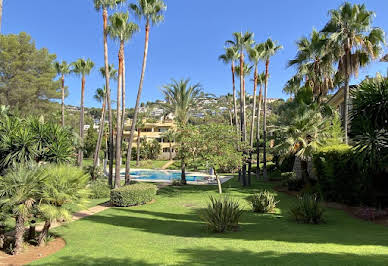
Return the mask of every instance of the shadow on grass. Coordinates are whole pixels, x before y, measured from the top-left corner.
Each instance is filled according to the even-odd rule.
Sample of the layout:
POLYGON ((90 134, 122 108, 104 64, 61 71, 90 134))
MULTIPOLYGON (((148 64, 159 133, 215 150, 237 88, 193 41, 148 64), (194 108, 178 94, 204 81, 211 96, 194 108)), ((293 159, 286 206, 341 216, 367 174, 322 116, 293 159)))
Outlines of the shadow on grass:
POLYGON ((38 265, 45 265, 49 266, 54 265, 94 265, 99 265, 103 266, 110 265, 130 265, 147 266, 160 265, 158 264, 152 264, 148 263, 143 260, 137 260, 131 259, 129 255, 128 254, 128 258, 99 258, 84 256, 65 256, 56 258, 55 262, 46 263, 42 263, 38 265))

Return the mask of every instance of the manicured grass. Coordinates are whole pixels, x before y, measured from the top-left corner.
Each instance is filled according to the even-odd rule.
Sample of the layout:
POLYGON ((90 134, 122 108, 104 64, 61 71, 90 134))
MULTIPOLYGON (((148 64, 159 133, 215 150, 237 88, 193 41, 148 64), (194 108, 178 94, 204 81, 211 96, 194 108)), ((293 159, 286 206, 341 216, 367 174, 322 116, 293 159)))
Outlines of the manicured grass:
MULTIPOLYGON (((163 166, 169 161, 167 160, 148 160, 144 161, 140 161, 140 165, 138 166, 136 166, 136 161, 131 161, 130 165, 132 169, 133 168, 137 168, 152 169, 159 169, 163 166)), ((83 164, 83 165, 85 168, 93 164, 93 159, 84 159, 83 164)), ((122 167, 126 167, 124 163, 122 167)))
POLYGON ((198 216, 198 212, 207 205, 208 195, 216 195, 216 186, 165 187, 159 191, 156 201, 152 204, 129 208, 112 208, 54 230, 65 239, 67 244, 64 249, 53 255, 35 262, 36 265, 164 265, 168 264, 179 265, 388 265, 388 231, 385 227, 353 218, 342 211, 330 209, 326 212, 327 224, 313 225, 297 224, 287 218, 288 209, 294 204, 295 198, 284 194, 278 194, 279 204, 275 214, 257 214, 252 212, 246 198, 261 188, 271 189, 271 185, 255 182, 251 188, 243 189, 239 187, 238 182, 234 179, 223 185, 225 194, 238 199, 246 210, 241 221, 240 231, 220 234, 208 232, 198 216))

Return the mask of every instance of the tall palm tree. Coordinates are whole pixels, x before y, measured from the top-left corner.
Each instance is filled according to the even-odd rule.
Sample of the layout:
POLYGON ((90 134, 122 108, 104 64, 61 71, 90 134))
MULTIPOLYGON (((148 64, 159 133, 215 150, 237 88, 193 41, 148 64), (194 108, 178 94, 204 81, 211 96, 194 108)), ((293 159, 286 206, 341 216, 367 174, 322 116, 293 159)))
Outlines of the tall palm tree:
POLYGON ((264 142, 263 155, 263 175, 265 180, 267 180, 266 158, 266 145, 267 137, 266 116, 266 109, 267 89, 268 85, 269 69, 270 58, 278 52, 282 47, 281 45, 277 45, 277 43, 268 38, 266 42, 262 43, 264 44, 263 57, 265 61, 265 79, 264 100, 264 104, 263 109, 264 107, 263 122, 263 138, 264 142))
POLYGON ((175 130, 171 129, 167 130, 167 131, 163 133, 163 138, 165 138, 169 143, 169 160, 172 160, 172 154, 173 150, 172 143, 174 142, 176 135, 176 134, 175 130))
MULTIPOLYGON (((137 118, 140 102, 141 94, 143 86, 144 77, 146 66, 148 52, 149 34, 150 29, 151 25, 156 25, 164 20, 163 11, 167 8, 162 0, 137 0, 137 4, 131 4, 130 9, 140 18, 144 18, 145 22, 145 40, 142 67, 140 79, 134 112, 133 119, 136 122, 137 118)), ((125 184, 128 185, 130 184, 130 165, 132 146, 134 135, 135 128, 136 124, 132 122, 131 128, 130 135, 128 143, 126 163, 125 178, 125 184)))
MULTIPOLYGON (((106 105, 108 100, 107 97, 107 92, 106 85, 104 85, 103 89, 98 89, 95 96, 94 97, 98 102, 102 103, 102 109, 98 135, 96 147, 94 155, 93 165, 93 169, 92 173, 94 173, 96 168, 98 164, 99 153, 101 148, 103 136, 104 136, 105 123, 106 111, 106 105)), ((117 80, 117 71, 114 67, 112 63, 108 68, 109 72, 109 75, 110 79, 117 80)), ((105 67, 101 67, 100 69, 100 73, 103 78, 107 77, 106 76, 105 73, 105 67)), ((110 185, 113 182, 109 182, 110 185)))
POLYGON ((109 158, 111 158, 109 161, 109 176, 108 181, 110 186, 113 187, 113 160, 112 160, 114 152, 113 141, 113 117, 111 104, 110 89, 109 83, 110 83, 108 52, 107 36, 108 34, 107 30, 108 24, 108 9, 113 9, 117 7, 121 3, 123 3, 127 0, 93 0, 95 8, 98 11, 102 10, 103 24, 103 34, 104 56, 104 62, 106 77, 105 75, 106 87, 106 93, 108 109, 109 129, 109 158))
POLYGON ((344 91, 344 110, 343 114, 344 120, 345 143, 348 143, 348 126, 349 120, 348 116, 349 82, 352 75, 357 76, 359 68, 368 64, 372 59, 376 59, 382 52, 381 44, 385 43, 384 37, 385 33, 381 28, 372 28, 374 12, 367 10, 364 4, 361 5, 357 4, 353 4, 346 2, 336 10, 330 10, 330 20, 321 31, 328 34, 332 45, 335 49, 331 50, 334 52, 338 62, 338 72, 345 84, 344 91))
POLYGON ((334 55, 330 51, 328 44, 328 40, 325 34, 313 30, 311 34, 310 38, 303 37, 297 42, 298 52, 295 58, 288 62, 288 66, 297 66, 297 74, 288 81, 284 90, 287 92, 296 93, 301 86, 302 81, 304 81, 304 86, 308 86, 312 89, 314 98, 315 101, 320 102, 323 96, 327 94, 330 89, 333 89, 334 85, 334 68, 333 70, 334 55))
POLYGON ((61 76, 61 123, 63 128, 65 125, 65 110, 64 106, 65 90, 65 75, 68 75, 70 72, 70 67, 67 63, 66 61, 62 61, 62 63, 56 62, 54 64, 57 74, 61 76))
POLYGON ((1 24, 2 20, 3 6, 3 0, 0 0, 0 33, 1 31, 1 24))
POLYGON ((140 162, 140 148, 141 134, 141 130, 144 126, 143 117, 141 116, 139 116, 136 122, 136 127, 138 135, 137 136, 136 157, 136 166, 139 166, 140 162))
POLYGON ((133 23, 128 21, 129 15, 128 13, 119 12, 114 14, 109 17, 109 21, 108 32, 111 38, 119 41, 120 45, 118 56, 119 65, 118 72, 117 100, 117 112, 116 116, 117 120, 116 125, 116 145, 115 168, 115 180, 114 187, 116 188, 120 186, 120 181, 121 155, 121 143, 122 131, 121 127, 122 125, 121 118, 122 113, 120 109, 120 105, 122 100, 121 97, 123 96, 122 91, 122 86, 123 84, 122 79, 124 74, 123 72, 124 50, 125 42, 131 39, 134 33, 138 30, 138 26, 133 23))
POLYGON ((261 108, 261 104, 263 99, 262 88, 262 87, 265 82, 265 72, 263 72, 257 76, 257 81, 258 85, 260 85, 258 100, 257 109, 257 123, 256 142, 256 148, 257 162, 256 175, 257 179, 259 179, 260 173, 260 128, 261 108))
MULTIPOLYGON (((240 126, 243 143, 246 141, 246 123, 245 102, 245 89, 244 84, 245 86, 244 75, 244 53, 249 50, 253 43, 254 43, 253 38, 253 33, 248 32, 244 33, 238 32, 234 32, 233 35, 233 40, 227 40, 226 45, 236 48, 239 54, 240 66, 239 70, 240 82, 240 126)), ((246 165, 243 161, 242 172, 242 176, 241 181, 243 186, 247 185, 246 174, 246 165)))
POLYGON ((233 99, 234 119, 235 123, 237 132, 239 131, 238 119, 237 104, 236 92, 235 83, 235 61, 238 60, 239 56, 238 50, 234 47, 225 47, 225 54, 223 54, 219 56, 219 60, 223 61, 226 65, 227 64, 231 63, 232 80, 233 90, 233 99))
MULTIPOLYGON (((190 116, 198 101, 198 98, 201 92, 200 84, 189 85, 190 79, 176 81, 172 79, 172 83, 168 84, 164 86, 162 92, 167 103, 165 106, 168 111, 174 113, 180 130, 184 129, 184 128, 188 122, 190 116)), ((186 185, 186 176, 185 172, 186 162, 184 155, 181 155, 181 183, 186 185)), ((185 143, 181 143, 182 149, 184 149, 185 143)))
MULTIPOLYGON (((80 115, 80 129, 79 129, 81 141, 83 142, 84 138, 84 105, 85 83, 86 75, 89 75, 94 66, 94 64, 90 59, 84 60, 86 59, 78 59, 78 60, 72 63, 72 69, 71 71, 76 74, 81 76, 81 101, 80 106, 81 110, 80 115)), ((81 147, 78 152, 78 164, 81 168, 82 167, 83 155, 83 150, 81 147)))

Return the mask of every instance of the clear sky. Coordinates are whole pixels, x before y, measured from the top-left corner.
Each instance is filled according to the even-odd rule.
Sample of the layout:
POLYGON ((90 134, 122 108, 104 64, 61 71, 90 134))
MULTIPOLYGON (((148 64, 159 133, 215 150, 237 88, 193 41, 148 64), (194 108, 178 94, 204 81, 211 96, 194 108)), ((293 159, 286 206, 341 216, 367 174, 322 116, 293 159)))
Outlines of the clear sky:
MULTIPOLYGON (((171 79, 190 78, 194 82, 200 82, 206 92, 219 95, 231 92, 231 77, 230 68, 218 60, 218 56, 223 53, 224 41, 231 38, 234 31, 254 31, 256 41, 261 42, 270 37, 285 47, 271 60, 270 69, 271 76, 268 91, 268 97, 288 97, 281 92, 285 83, 294 73, 294 69, 286 69, 286 62, 297 54, 295 41, 303 35, 308 35, 313 28, 321 29, 328 20, 328 10, 339 7, 343 1, 339 0, 241 0, 237 1, 227 0, 166 0, 167 8, 164 22, 152 28, 150 33, 149 54, 142 98, 144 102, 163 98, 160 92, 160 87, 171 79)), ((103 85, 103 80, 96 69, 103 65, 102 14, 95 11, 92 0, 4 0, 2 28, 2 34, 28 32, 36 42, 37 48, 45 47, 57 55, 57 59, 72 62, 79 58, 91 58, 97 66, 86 82, 86 106, 100 106, 93 98, 95 90, 103 85)), ((141 31, 126 45, 127 108, 134 105, 138 85, 144 45, 144 23, 140 22, 141 31)), ((367 9, 375 11, 376 15, 373 26, 379 26, 388 32, 388 2, 384 0, 368 0, 363 2, 350 1, 354 3, 366 3, 367 9)), ((81 80, 73 75, 65 79, 70 92, 65 104, 79 105, 81 80)), ((388 63, 375 63, 359 72, 361 78, 368 74, 373 75, 378 71, 386 73, 388 63)), ((109 61, 117 65, 117 42, 109 41, 109 61)), ((249 81, 247 89, 250 94, 252 87, 249 81)), ((111 91, 117 90, 114 85, 111 91)), ((263 70, 262 64, 259 71, 263 70)))

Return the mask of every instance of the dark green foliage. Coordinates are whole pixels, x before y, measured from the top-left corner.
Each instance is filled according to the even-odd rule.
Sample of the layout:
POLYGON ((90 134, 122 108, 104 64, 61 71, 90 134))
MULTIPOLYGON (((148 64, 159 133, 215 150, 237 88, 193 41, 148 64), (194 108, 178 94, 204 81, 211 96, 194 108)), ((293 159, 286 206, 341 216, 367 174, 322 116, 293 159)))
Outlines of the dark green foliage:
POLYGON ((274 194, 266 190, 264 190, 251 196, 249 200, 252 206, 252 208, 254 212, 263 213, 268 213, 273 211, 276 207, 276 204, 280 201, 276 201, 275 198, 274 194))
POLYGON ((92 158, 94 154, 96 146, 98 135, 97 131, 91 126, 88 130, 84 142, 84 153, 86 158, 92 158))
POLYGON ((151 201, 155 198, 157 188, 154 184, 141 183, 137 183, 132 185, 122 187, 111 190, 110 196, 112 204, 116 206, 125 207, 138 205, 145 204, 151 201))
POLYGON ((89 198, 93 199, 108 198, 110 197, 110 188, 108 184, 107 180, 103 179, 96 179, 95 181, 91 181, 89 185, 89 189, 90 195, 89 193, 89 198))
MULTIPOLYGON (((147 139, 142 137, 139 150, 140 156, 140 160, 156 160, 160 154, 161 152, 161 146, 159 142, 155 139, 151 141, 147 141, 147 139)), ((131 155, 133 160, 135 161, 137 157, 137 149, 136 147, 132 147, 132 151, 131 155)))
POLYGON ((293 219, 299 223, 314 224, 319 224, 324 222, 323 213, 324 215, 324 210, 321 206, 320 201, 318 196, 314 194, 307 194, 307 193, 302 196, 298 197, 297 204, 290 209, 290 214, 293 219))
POLYGON ((292 155, 286 155, 284 159, 282 161, 279 168, 281 172, 291 172, 293 169, 294 164, 295 160, 295 155, 291 154, 292 155))
POLYGON ((201 219, 206 223, 209 230, 220 233, 229 230, 236 230, 239 226, 239 220, 244 212, 240 206, 239 202, 224 196, 222 197, 210 197, 210 202, 207 208, 202 211, 200 215, 201 219))
POLYGON ((287 173, 282 173, 282 177, 283 175, 286 179, 286 183, 289 191, 299 191, 303 188, 304 184, 304 182, 303 178, 297 177, 295 173, 293 172, 285 172, 287 173))

